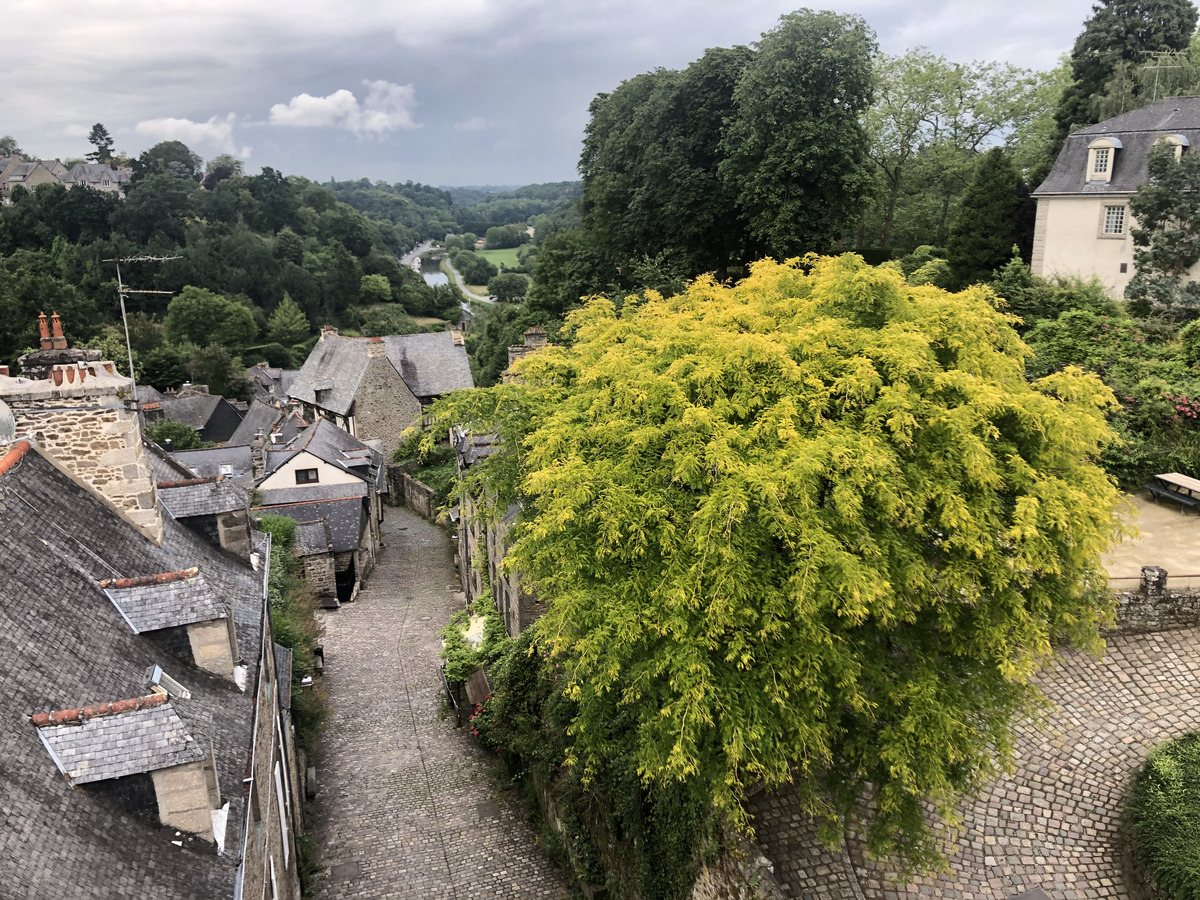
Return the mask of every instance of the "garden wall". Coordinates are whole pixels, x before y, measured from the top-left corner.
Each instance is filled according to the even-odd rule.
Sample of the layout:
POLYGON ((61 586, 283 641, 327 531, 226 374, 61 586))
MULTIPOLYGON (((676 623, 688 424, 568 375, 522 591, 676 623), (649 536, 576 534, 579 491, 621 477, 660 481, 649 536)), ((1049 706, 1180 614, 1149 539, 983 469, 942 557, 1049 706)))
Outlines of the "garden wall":
POLYGON ((1142 570, 1142 579, 1136 591, 1115 592, 1117 607, 1117 624, 1106 632, 1112 634, 1127 634, 1152 632, 1200 625, 1200 591, 1194 588, 1175 590, 1170 589, 1168 571, 1156 566, 1144 566, 1142 570))

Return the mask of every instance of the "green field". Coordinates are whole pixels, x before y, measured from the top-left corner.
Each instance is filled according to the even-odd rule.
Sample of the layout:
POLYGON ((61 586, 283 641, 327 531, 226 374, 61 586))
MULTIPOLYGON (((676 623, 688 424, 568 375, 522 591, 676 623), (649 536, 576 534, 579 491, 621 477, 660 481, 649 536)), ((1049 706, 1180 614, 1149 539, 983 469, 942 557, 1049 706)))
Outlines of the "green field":
POLYGON ((518 248, 505 248, 507 249, 476 251, 482 256, 498 267, 502 264, 509 269, 516 269, 520 265, 517 259, 518 248))

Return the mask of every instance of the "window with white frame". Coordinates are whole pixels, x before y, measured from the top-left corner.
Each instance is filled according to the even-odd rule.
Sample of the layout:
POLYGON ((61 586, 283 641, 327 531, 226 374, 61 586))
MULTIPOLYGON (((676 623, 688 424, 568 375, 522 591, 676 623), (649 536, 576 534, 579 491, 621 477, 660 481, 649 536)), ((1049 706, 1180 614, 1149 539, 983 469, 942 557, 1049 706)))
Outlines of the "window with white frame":
POLYGON ((1113 176, 1117 158, 1117 152, 1123 146, 1117 138, 1109 136, 1103 136, 1095 139, 1088 145, 1087 167, 1084 180, 1090 183, 1099 182, 1111 182, 1113 176))
POLYGON ((1124 206, 1119 205, 1104 206, 1104 214, 1102 230, 1103 234, 1108 235, 1123 235, 1125 231, 1125 222, 1126 210, 1124 206))

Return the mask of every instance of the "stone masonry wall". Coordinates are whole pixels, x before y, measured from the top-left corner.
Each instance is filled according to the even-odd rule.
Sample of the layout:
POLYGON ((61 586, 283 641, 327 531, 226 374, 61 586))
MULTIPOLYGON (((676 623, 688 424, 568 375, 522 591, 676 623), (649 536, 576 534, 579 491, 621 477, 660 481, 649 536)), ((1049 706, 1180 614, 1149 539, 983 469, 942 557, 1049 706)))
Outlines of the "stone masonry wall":
POLYGON ((1116 593, 1117 609, 1117 624, 1108 633, 1119 634, 1146 633, 1200 625, 1200 589, 1173 591, 1168 588, 1168 572, 1160 567, 1148 566, 1142 568, 1142 581, 1137 591, 1116 593))
POLYGON ((386 356, 380 355, 370 359, 354 401, 355 436, 360 440, 379 439, 382 443, 385 463, 390 462, 400 443, 400 435, 407 427, 420 423, 421 413, 420 404, 386 356))
POLYGON ((303 557, 303 576, 313 588, 319 597, 331 597, 336 596, 336 584, 332 557, 327 554, 316 554, 303 557))
POLYGON ((433 503, 434 491, 408 474, 404 474, 402 480, 404 504, 426 518, 432 520, 436 517, 433 503))
POLYGON ((102 494, 129 517, 149 537, 157 542, 162 541, 162 527, 157 508, 153 474, 143 449, 136 415, 115 392, 102 391, 94 393, 76 388, 71 394, 37 399, 9 395, 5 398, 15 414, 17 437, 33 435, 36 441, 67 468, 102 494))

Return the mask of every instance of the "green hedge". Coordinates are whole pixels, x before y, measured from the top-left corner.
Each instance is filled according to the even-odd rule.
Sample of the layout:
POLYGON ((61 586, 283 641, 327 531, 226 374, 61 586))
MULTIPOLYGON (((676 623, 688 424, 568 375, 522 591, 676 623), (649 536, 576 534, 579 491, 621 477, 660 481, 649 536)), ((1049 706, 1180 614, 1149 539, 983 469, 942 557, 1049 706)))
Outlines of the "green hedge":
POLYGON ((1135 856, 1143 872, 1162 895, 1177 900, 1200 900, 1200 792, 1200 733, 1193 733, 1155 749, 1135 777, 1128 803, 1128 814, 1135 856))

